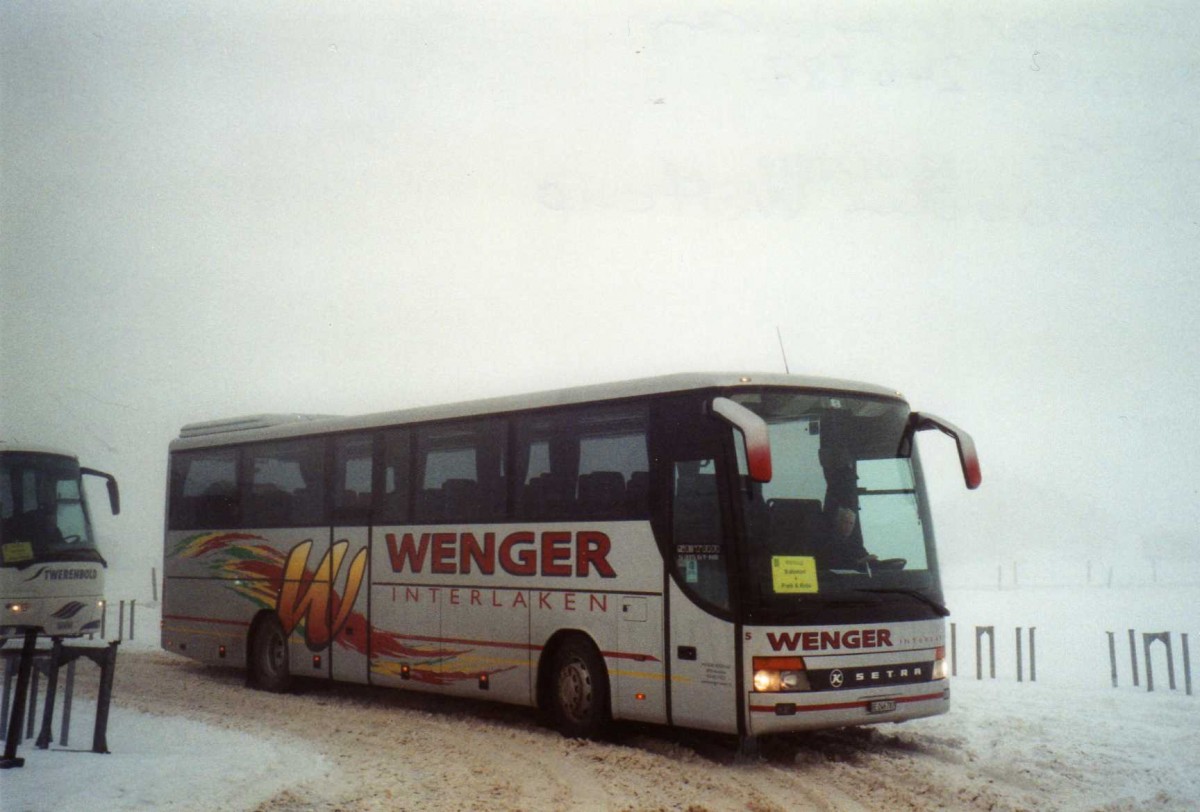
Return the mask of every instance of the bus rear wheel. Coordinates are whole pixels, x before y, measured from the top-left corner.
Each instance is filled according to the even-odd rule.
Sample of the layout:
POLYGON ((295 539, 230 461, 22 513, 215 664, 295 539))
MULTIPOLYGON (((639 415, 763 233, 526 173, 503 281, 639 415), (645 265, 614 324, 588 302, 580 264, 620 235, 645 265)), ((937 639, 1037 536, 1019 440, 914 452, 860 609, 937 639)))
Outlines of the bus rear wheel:
POLYGON ((602 734, 609 724, 609 693, 607 675, 603 661, 595 647, 589 641, 573 636, 563 643, 554 656, 550 680, 550 710, 556 728, 566 736, 573 738, 595 738, 602 734))
POLYGON ((291 687, 291 679, 287 636, 278 618, 274 614, 266 617, 257 625, 251 641, 250 662, 251 681, 256 686, 264 690, 275 692, 286 692, 291 687))

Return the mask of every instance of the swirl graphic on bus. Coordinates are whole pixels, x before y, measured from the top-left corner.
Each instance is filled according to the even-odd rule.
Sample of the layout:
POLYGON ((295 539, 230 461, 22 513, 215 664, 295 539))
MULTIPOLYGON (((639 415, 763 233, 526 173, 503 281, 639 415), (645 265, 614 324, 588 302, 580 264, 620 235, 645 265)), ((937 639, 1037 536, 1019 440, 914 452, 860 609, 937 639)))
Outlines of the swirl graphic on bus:
POLYGON ((347 623, 360 590, 366 568, 367 550, 361 548, 351 561, 347 572, 345 588, 340 596, 334 589, 334 580, 339 574, 350 543, 344 540, 334 542, 313 570, 307 570, 308 559, 313 543, 310 539, 298 544, 289 551, 283 570, 283 580, 277 597, 276 610, 285 631, 289 635, 303 620, 305 641, 310 650, 319 651, 328 645, 347 623))
POLYGON ((276 611, 289 636, 298 628, 311 651, 326 648, 332 643, 370 659, 370 669, 376 676, 399 679, 403 669, 407 667, 410 680, 437 685, 477 680, 482 673, 492 676, 514 669, 513 665, 476 669, 451 666, 474 653, 471 646, 452 646, 413 637, 396 630, 374 629, 363 612, 353 610, 364 580, 368 554, 364 547, 352 557, 341 594, 336 588, 349 547, 347 540, 337 540, 312 569, 307 564, 314 544, 311 538, 295 544, 285 553, 274 547, 263 536, 237 531, 204 532, 181 539, 171 549, 170 556, 198 561, 227 589, 258 608, 276 611))

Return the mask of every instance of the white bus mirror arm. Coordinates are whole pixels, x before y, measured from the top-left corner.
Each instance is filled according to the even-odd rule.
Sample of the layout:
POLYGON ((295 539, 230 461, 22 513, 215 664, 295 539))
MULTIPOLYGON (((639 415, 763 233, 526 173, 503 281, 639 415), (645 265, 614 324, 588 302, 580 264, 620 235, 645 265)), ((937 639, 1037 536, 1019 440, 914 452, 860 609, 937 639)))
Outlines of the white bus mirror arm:
POLYGON ((745 452, 749 476, 753 481, 763 483, 771 481, 772 475, 771 451, 767 424, 760 416, 733 400, 723 397, 716 397, 712 403, 712 412, 736 428, 741 433, 745 446, 745 452))

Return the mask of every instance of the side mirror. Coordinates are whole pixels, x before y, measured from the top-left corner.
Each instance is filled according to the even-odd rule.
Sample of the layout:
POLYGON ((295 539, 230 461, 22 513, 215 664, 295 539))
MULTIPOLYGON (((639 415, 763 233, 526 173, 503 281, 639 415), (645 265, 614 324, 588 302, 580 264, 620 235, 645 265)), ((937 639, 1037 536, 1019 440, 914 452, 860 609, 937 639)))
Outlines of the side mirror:
POLYGON ((949 422, 930 414, 913 412, 910 417, 910 432, 937 429, 955 440, 957 447, 966 487, 971 490, 978 488, 981 483, 981 472, 979 460, 974 442, 970 435, 949 422))
POLYGON ((95 469, 81 467, 80 472, 84 475, 99 477, 105 479, 112 515, 119 515, 120 511, 120 498, 118 486, 116 478, 112 475, 95 469))
POLYGON ((728 398, 718 397, 712 401, 712 411, 739 431, 743 438, 748 471, 751 480, 762 483, 772 481, 772 464, 768 430, 767 425, 761 417, 745 407, 728 398))

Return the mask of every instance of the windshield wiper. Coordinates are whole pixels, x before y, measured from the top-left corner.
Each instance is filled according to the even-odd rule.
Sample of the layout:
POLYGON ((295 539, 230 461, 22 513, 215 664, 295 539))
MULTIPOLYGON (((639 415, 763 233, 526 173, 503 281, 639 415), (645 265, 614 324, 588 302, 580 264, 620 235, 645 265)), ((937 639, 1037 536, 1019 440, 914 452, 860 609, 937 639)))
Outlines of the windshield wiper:
POLYGON ((946 606, 917 590, 901 588, 870 588, 868 589, 859 589, 854 591, 863 592, 885 594, 899 594, 914 598, 933 609, 939 616, 946 617, 951 613, 946 606))

